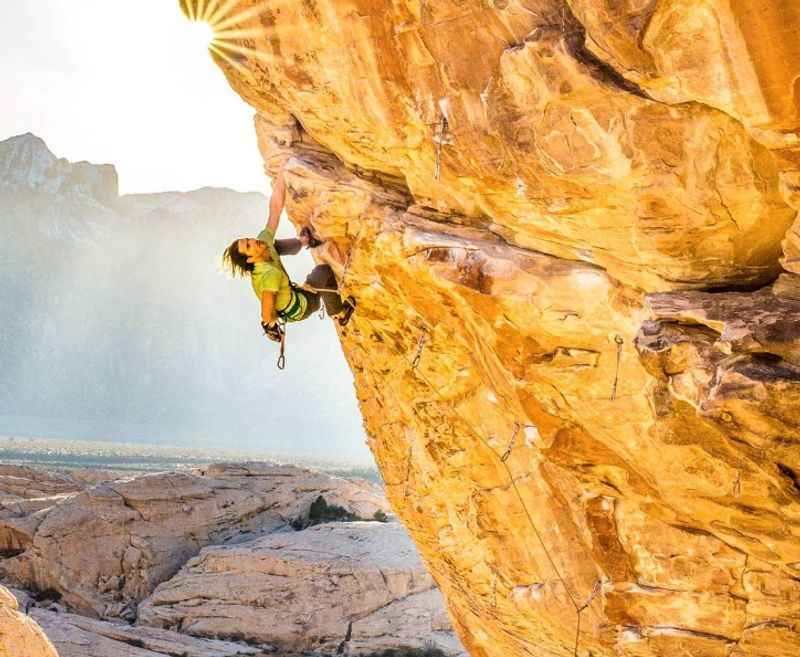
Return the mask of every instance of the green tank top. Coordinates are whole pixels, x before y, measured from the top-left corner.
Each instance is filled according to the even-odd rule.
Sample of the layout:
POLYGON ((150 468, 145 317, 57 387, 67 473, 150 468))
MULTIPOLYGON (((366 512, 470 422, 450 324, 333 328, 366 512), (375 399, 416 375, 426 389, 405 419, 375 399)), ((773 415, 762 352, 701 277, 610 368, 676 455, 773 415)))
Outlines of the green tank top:
POLYGON ((272 261, 255 263, 254 270, 251 275, 251 283, 255 294, 260 302, 263 292, 276 293, 276 308, 279 312, 288 310, 293 311, 285 317, 289 321, 297 321, 305 314, 307 307, 307 300, 305 295, 296 292, 292 289, 290 280, 283 267, 274 245, 275 237, 273 231, 266 229, 257 235, 258 240, 267 244, 272 261))

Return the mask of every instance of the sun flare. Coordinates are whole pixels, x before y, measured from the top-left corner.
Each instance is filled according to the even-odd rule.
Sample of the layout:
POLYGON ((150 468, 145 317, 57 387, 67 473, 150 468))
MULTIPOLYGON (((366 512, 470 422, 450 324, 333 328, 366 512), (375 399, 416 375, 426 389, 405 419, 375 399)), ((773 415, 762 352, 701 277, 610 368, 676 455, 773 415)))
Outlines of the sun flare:
POLYGON ((214 30, 210 24, 201 20, 192 20, 189 25, 189 34, 187 38, 191 41, 191 43, 199 49, 208 49, 213 43, 215 36, 214 30))
POLYGON ((193 41, 208 49, 231 66, 243 73, 247 71, 242 62, 248 58, 264 63, 271 63, 271 57, 242 42, 262 35, 263 29, 240 27, 252 21, 268 9, 270 0, 263 0, 252 6, 239 8, 240 0, 181 0, 182 9, 191 22, 190 26, 196 36, 193 41))

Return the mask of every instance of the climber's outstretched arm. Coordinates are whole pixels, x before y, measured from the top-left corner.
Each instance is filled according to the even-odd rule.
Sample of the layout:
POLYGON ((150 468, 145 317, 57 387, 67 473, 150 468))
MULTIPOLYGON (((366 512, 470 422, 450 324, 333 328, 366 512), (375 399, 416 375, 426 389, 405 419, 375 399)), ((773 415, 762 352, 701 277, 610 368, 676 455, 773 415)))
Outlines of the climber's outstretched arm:
POLYGON ((276 234, 282 212, 284 208, 286 189, 283 175, 283 171, 280 171, 275 179, 269 206, 269 216, 267 224, 267 228, 276 234))

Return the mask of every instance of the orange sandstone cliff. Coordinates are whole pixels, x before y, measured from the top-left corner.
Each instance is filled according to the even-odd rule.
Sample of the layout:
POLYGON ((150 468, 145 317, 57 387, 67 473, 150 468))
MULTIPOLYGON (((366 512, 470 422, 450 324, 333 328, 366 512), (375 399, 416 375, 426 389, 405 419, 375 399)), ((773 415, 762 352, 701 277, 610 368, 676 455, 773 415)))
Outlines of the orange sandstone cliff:
POLYGON ((58 657, 56 651, 35 620, 19 612, 17 600, 8 590, 0 585, 0 657, 58 657))
POLYGON ((358 312, 339 337, 352 371, 372 451, 381 469, 390 498, 445 595, 457 630, 473 656, 788 657, 800 654, 800 222, 800 5, 790 0, 209 0, 182 0, 183 10, 212 22, 218 36, 211 50, 234 90, 256 109, 258 140, 271 176, 283 166, 289 190, 288 214, 297 226, 310 225, 325 243, 315 257, 332 265, 345 292, 358 298, 358 312))

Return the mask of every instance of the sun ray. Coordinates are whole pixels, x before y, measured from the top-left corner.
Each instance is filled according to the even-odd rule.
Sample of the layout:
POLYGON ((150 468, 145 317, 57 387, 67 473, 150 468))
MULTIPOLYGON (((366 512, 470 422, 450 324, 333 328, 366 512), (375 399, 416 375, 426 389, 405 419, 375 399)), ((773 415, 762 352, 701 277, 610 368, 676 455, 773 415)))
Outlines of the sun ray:
POLYGON ((274 64, 275 60, 273 56, 253 49, 229 42, 222 41, 218 41, 214 44, 216 48, 222 49, 226 49, 239 54, 254 58, 267 64, 274 64))
POLYGON ((215 11, 210 15, 208 20, 211 25, 216 27, 218 23, 227 18, 231 10, 240 0, 226 0, 223 2, 219 0, 215 11))
POLYGON ((209 48, 227 63, 237 70, 242 76, 249 76, 250 74, 249 70, 244 66, 235 60, 216 46, 213 43, 209 48))
POLYGON ((191 21, 195 21, 196 19, 195 7, 194 4, 195 0, 185 0, 186 13, 191 21))
POLYGON ((264 35, 264 29, 251 28, 253 29, 235 30, 215 31, 216 38, 220 40, 228 40, 245 39, 264 35))
POLYGON ((198 21, 205 21, 204 15, 206 10, 206 0, 197 0, 197 6, 196 13, 198 21))
POLYGON ((224 30, 239 23, 243 23, 264 12, 271 2, 266 1, 264 2, 260 2, 249 9, 223 20, 214 27, 219 30, 224 30))
POLYGON ((219 4, 219 0, 208 0, 208 4, 205 13, 204 20, 213 26, 212 20, 211 20, 214 14, 217 9, 219 4))

